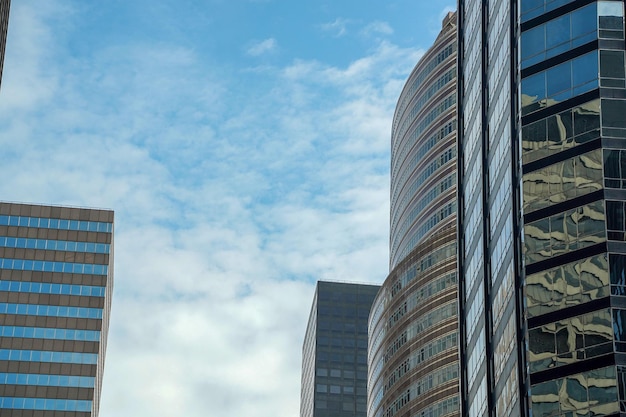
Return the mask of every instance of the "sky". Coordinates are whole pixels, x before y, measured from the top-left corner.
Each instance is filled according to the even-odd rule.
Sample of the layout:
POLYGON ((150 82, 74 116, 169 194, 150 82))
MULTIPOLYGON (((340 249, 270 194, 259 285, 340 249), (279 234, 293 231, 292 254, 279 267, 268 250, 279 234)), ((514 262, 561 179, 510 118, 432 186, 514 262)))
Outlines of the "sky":
POLYGON ((450 0, 164 0, 156 1, 12 0, 0 100, 0 199, 7 201, 113 209, 115 213, 115 284, 100 412, 100 417, 294 417, 299 415, 301 348, 317 279, 381 284, 388 272, 390 130, 394 107, 408 74, 438 34, 444 15, 456 6, 450 0))

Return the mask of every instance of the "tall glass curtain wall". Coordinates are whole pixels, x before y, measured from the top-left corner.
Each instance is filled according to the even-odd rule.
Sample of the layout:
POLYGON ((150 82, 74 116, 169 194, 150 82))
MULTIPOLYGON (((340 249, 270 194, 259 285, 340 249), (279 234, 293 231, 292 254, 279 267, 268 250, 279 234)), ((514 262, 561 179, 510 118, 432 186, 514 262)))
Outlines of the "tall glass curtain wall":
POLYGON ((610 415, 619 413, 625 392, 619 381, 624 381, 623 332, 622 316, 626 307, 621 282, 624 271, 622 260, 626 251, 624 231, 624 202, 626 198, 621 179, 621 156, 626 146, 626 82, 624 59, 624 9, 622 1, 571 2, 539 2, 526 0, 521 2, 521 69, 521 101, 522 189, 526 312, 528 331, 528 356, 531 410, 534 415, 564 415, 575 414, 610 415))
POLYGON ((0 203, 0 415, 8 417, 15 416, 96 417, 98 412, 113 282, 113 213, 108 211, 0 203))
POLYGON ((547 416, 591 415, 600 416, 625 412, 623 326, 626 242, 625 189, 622 172, 626 173, 626 92, 624 58, 624 4, 620 1, 522 0, 518 2, 477 0, 460 1, 460 122, 463 126, 459 146, 459 198, 461 311, 463 316, 462 371, 463 406, 471 417, 520 415, 547 416))
POLYGON ((390 273, 374 301, 369 319, 368 384, 368 417, 458 416, 460 411, 458 385, 459 366, 458 355, 458 304, 456 262, 456 107, 456 14, 450 13, 443 19, 441 33, 410 74, 397 103, 392 130, 391 196, 390 273))
POLYGON ((462 138, 459 142, 459 240, 460 298, 462 315, 461 354, 463 359, 462 382, 463 409, 471 417, 493 415, 505 417, 519 415, 518 331, 519 327, 515 293, 516 260, 515 255, 515 238, 516 210, 511 196, 514 191, 511 172, 514 150, 512 146, 512 133, 515 125, 512 106, 515 96, 512 92, 512 72, 514 51, 511 40, 511 15, 516 10, 511 2, 497 1, 468 0, 460 2, 460 71, 459 94, 462 98, 459 109, 459 122, 462 126, 462 138))

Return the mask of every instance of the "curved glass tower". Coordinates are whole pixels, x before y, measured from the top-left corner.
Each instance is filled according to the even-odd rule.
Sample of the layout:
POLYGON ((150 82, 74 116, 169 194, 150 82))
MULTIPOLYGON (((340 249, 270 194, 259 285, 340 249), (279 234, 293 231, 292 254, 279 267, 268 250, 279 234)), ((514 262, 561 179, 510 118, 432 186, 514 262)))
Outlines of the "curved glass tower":
POLYGON ((373 417, 459 415, 458 383, 456 233, 456 13, 449 13, 444 20, 441 32, 433 45, 414 68, 399 98, 392 126, 390 272, 373 304, 369 322, 368 391, 368 416, 373 417))

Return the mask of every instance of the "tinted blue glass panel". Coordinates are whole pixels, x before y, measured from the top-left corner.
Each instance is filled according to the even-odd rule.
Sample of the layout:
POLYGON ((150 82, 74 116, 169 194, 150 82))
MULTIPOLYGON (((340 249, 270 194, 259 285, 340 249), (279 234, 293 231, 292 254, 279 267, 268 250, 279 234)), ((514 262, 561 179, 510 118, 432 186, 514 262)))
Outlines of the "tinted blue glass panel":
POLYGON ((43 228, 66 230, 75 230, 99 232, 112 232, 112 223, 81 221, 75 221, 41 218, 0 215, 0 225, 22 226, 26 227, 43 228))
POLYGON ((86 364, 97 364, 97 354, 91 353, 66 352, 50 351, 28 350, 22 350, 0 349, 0 360, 25 361, 63 363, 86 364))
POLYGON ((74 285, 66 284, 56 284, 32 282, 14 281, 8 281, 0 280, 0 291, 22 292, 51 294, 68 295, 76 295, 100 297, 104 297, 106 288, 99 286, 74 285))
POLYGON ((86 253, 97 253, 110 254, 110 246, 109 244, 66 241, 55 240, 37 239, 6 237, 0 237, 0 247, 19 248, 36 249, 49 250, 66 251, 86 253))
POLYGON ((45 328, 26 327, 14 326, 0 326, 0 336, 5 337, 15 337, 34 338, 47 339, 70 340, 95 341, 99 341, 100 337, 100 331, 67 329, 45 328))
POLYGON ((91 411, 92 401, 80 400, 41 399, 13 397, 0 397, 0 408, 9 409, 47 410, 68 411, 88 412, 91 411))
POLYGON ((107 275, 108 271, 108 265, 99 265, 74 263, 45 261, 35 261, 16 259, 12 259, 0 258, 0 268, 4 269, 34 271, 54 272, 75 273, 101 275, 107 275))
POLYGON ((31 315, 40 316, 63 317, 102 319, 103 310, 98 308, 72 307, 42 305, 34 304, 22 304, 0 303, 0 314, 10 314, 31 315))
POLYGON ((522 22, 524 22, 548 12, 575 0, 521 0, 521 18, 522 22))
POLYGON ((95 381, 95 377, 59 375, 33 374, 9 373, 0 373, 0 384, 25 385, 48 386, 73 387, 86 388, 94 388, 95 381))

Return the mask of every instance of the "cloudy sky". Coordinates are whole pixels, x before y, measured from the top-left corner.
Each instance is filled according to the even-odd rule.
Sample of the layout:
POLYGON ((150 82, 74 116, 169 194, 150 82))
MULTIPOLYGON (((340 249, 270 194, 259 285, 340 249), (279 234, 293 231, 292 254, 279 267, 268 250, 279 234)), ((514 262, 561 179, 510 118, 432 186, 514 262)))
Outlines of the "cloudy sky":
POLYGON ((296 417, 299 412, 301 346, 316 279, 382 283, 388 270, 389 135, 394 106, 407 75, 439 31, 444 14, 455 6, 452 0, 107 0, 13 0, 0 98, 0 195, 3 200, 115 209, 115 289, 100 417, 296 417))

